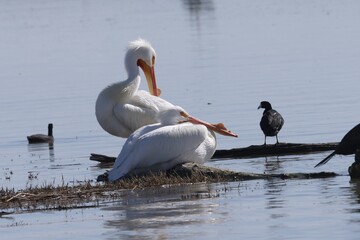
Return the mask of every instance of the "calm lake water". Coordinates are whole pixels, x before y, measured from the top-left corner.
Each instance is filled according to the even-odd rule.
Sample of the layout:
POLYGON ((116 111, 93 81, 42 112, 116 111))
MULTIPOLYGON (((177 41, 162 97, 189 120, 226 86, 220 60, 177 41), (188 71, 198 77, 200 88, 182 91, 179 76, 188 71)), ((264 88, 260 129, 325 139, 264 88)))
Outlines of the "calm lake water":
MULTIPOLYGON (((94 107, 98 93, 108 84, 126 79, 123 63, 124 52, 128 42, 141 36, 151 42, 157 53, 156 76, 163 98, 183 107, 191 114, 211 122, 224 122, 228 128, 239 135, 238 139, 218 136, 218 149, 227 149, 263 143, 263 135, 259 127, 262 111, 256 109, 261 100, 267 100, 285 117, 285 125, 278 137, 281 142, 338 142, 348 130, 359 123, 360 55, 360 1, 339 1, 276 1, 198 0, 168 1, 164 0, 110 1, 102 2, 91 0, 76 1, 26 0, 10 1, 2 0, 0 6, 0 187, 17 189, 49 183, 75 183, 95 178, 106 170, 88 159, 91 152, 117 156, 125 140, 111 136, 102 130, 95 118, 94 107), (54 124, 55 145, 52 149, 45 145, 27 145, 26 136, 35 133, 46 132, 49 121, 54 124)), ((360 183, 351 181, 346 171, 354 156, 337 156, 321 169, 313 169, 314 165, 329 153, 236 160, 213 160, 207 165, 239 171, 276 173, 332 171, 342 175, 336 178, 320 180, 266 180, 153 189, 129 192, 128 197, 115 202, 104 203, 97 208, 79 210, 20 213, 0 218, 1 237, 8 239, 38 239, 42 237, 48 239, 216 239, 220 237, 252 239, 327 239, 332 238, 357 239, 360 232, 360 183), (184 196, 199 192, 200 198, 184 200, 184 196)), ((140 88, 146 89, 144 81, 140 88)))

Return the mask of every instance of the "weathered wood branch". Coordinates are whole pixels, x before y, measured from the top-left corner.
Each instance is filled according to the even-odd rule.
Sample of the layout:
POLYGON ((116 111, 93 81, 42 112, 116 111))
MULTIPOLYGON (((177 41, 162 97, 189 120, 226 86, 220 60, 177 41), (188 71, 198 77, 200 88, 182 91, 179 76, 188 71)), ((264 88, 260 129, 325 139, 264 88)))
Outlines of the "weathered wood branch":
POLYGON ((278 143, 280 144, 264 145, 252 145, 248 147, 242 148, 236 148, 228 150, 217 150, 212 158, 249 158, 267 156, 273 156, 299 154, 308 154, 316 152, 327 151, 334 150, 339 143, 313 143, 309 144, 301 143, 278 143))
MULTIPOLYGON (((237 148, 226 150, 217 150, 212 158, 249 158, 267 156, 273 156, 297 154, 308 154, 316 152, 327 151, 334 150, 339 143, 315 143, 311 144, 299 143, 278 143, 280 144, 268 145, 252 145, 248 147, 242 148, 237 148)), ((104 163, 109 163, 114 162, 116 158, 104 155, 99 154, 91 153, 90 160, 92 160, 104 163)))
POLYGON ((177 175, 181 177, 197 177, 200 175, 213 180, 210 182, 216 181, 214 182, 231 181, 240 181, 260 179, 280 178, 281 179, 302 179, 325 178, 334 177, 338 175, 333 172, 326 172, 304 173, 293 173, 271 174, 252 173, 240 172, 236 172, 228 170, 224 170, 212 167, 210 167, 193 163, 187 163, 185 164, 179 165, 172 169, 167 171, 171 175, 177 175))
POLYGON ((91 160, 103 163, 110 163, 115 162, 116 158, 117 157, 113 157, 105 155, 93 153, 91 153, 90 160, 91 160))
MULTIPOLYGON (((169 184, 176 183, 172 181, 180 181, 184 183, 189 182, 193 183, 196 182, 206 182, 210 183, 217 182, 226 182, 241 181, 261 179, 269 179, 273 178, 286 179, 303 179, 326 178, 338 176, 338 174, 331 172, 298 173, 290 173, 272 174, 258 173, 238 172, 211 167, 200 164, 194 163, 187 163, 183 164, 180 164, 171 169, 164 172, 153 173, 153 172, 144 173, 140 175, 134 175, 130 174, 120 180, 120 182, 124 180, 127 181, 132 181, 135 179, 142 178, 142 181, 147 182, 148 176, 153 177, 159 174, 159 175, 166 174, 166 177, 161 177, 162 180, 166 179, 164 185, 165 183, 169 184)), ((107 181, 107 172, 98 177, 98 181, 107 181)), ((150 186, 155 183, 152 179, 150 186)))

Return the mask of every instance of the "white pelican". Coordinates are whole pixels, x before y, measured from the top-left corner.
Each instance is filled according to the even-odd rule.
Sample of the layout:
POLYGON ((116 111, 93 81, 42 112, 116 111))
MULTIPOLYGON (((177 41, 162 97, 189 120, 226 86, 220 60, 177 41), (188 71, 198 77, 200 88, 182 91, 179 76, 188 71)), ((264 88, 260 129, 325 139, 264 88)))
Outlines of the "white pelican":
POLYGON ((159 123, 145 126, 137 130, 128 138, 116 160, 112 169, 108 173, 108 181, 114 181, 130 173, 138 174, 148 171, 156 171, 169 169, 179 164, 189 162, 203 163, 205 161, 210 159, 214 153, 216 148, 216 138, 213 131, 229 136, 238 137, 226 129, 223 124, 210 124, 190 116, 180 107, 174 106, 174 108, 157 113, 159 123))
POLYGON ((129 77, 124 81, 115 83, 102 90, 97 98, 95 111, 97 119, 102 128, 109 133, 116 136, 126 138, 137 129, 145 125, 157 123, 156 118, 156 113, 164 109, 171 108, 174 106, 163 99, 156 97, 160 95, 160 91, 157 87, 154 69, 156 54, 150 43, 142 39, 140 39, 130 42, 125 57, 125 68, 129 77), (142 69, 146 77, 150 94, 142 90, 138 90, 140 83, 140 76, 139 67, 142 69))

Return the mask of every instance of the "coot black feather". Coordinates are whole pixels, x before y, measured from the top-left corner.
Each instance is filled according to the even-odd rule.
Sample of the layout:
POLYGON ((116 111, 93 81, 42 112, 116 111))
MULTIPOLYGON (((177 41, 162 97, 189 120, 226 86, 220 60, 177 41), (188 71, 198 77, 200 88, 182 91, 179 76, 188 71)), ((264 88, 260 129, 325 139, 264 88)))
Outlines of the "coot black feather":
POLYGON ((265 144, 266 146, 266 137, 269 136, 276 136, 276 142, 279 143, 278 140, 278 136, 277 136, 282 127, 284 123, 284 120, 280 113, 273 109, 270 103, 266 101, 262 101, 259 106, 258 109, 263 108, 265 109, 263 113, 263 115, 260 122, 260 126, 265 136, 264 146, 265 144))

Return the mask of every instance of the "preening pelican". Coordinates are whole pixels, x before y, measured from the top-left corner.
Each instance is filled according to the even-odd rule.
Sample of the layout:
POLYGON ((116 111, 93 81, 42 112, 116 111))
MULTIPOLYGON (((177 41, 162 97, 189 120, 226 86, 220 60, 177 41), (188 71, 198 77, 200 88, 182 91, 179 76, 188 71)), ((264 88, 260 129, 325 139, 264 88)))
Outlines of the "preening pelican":
POLYGON ((156 97, 160 95, 160 91, 157 87, 154 69, 156 54, 150 43, 142 39, 140 39, 130 42, 125 57, 125 68, 129 77, 124 81, 112 84, 100 92, 96 102, 96 116, 99 123, 104 130, 113 135, 125 138, 139 128, 146 125, 157 123, 156 113, 164 109, 171 108, 174 106, 163 99, 156 97), (142 90, 138 90, 140 83, 140 76, 139 67, 142 69, 146 77, 150 94, 142 90))
POLYGON ((237 136, 225 128, 223 124, 210 124, 195 118, 186 113, 185 110, 180 107, 175 106, 174 108, 157 113, 159 123, 145 126, 137 130, 128 138, 115 162, 114 166, 108 173, 108 181, 114 181, 130 173, 138 174, 148 171, 152 171, 167 170, 179 164, 189 162, 203 163, 205 161, 210 159, 214 153, 216 148, 216 139, 214 131, 223 135, 237 137, 237 136))

